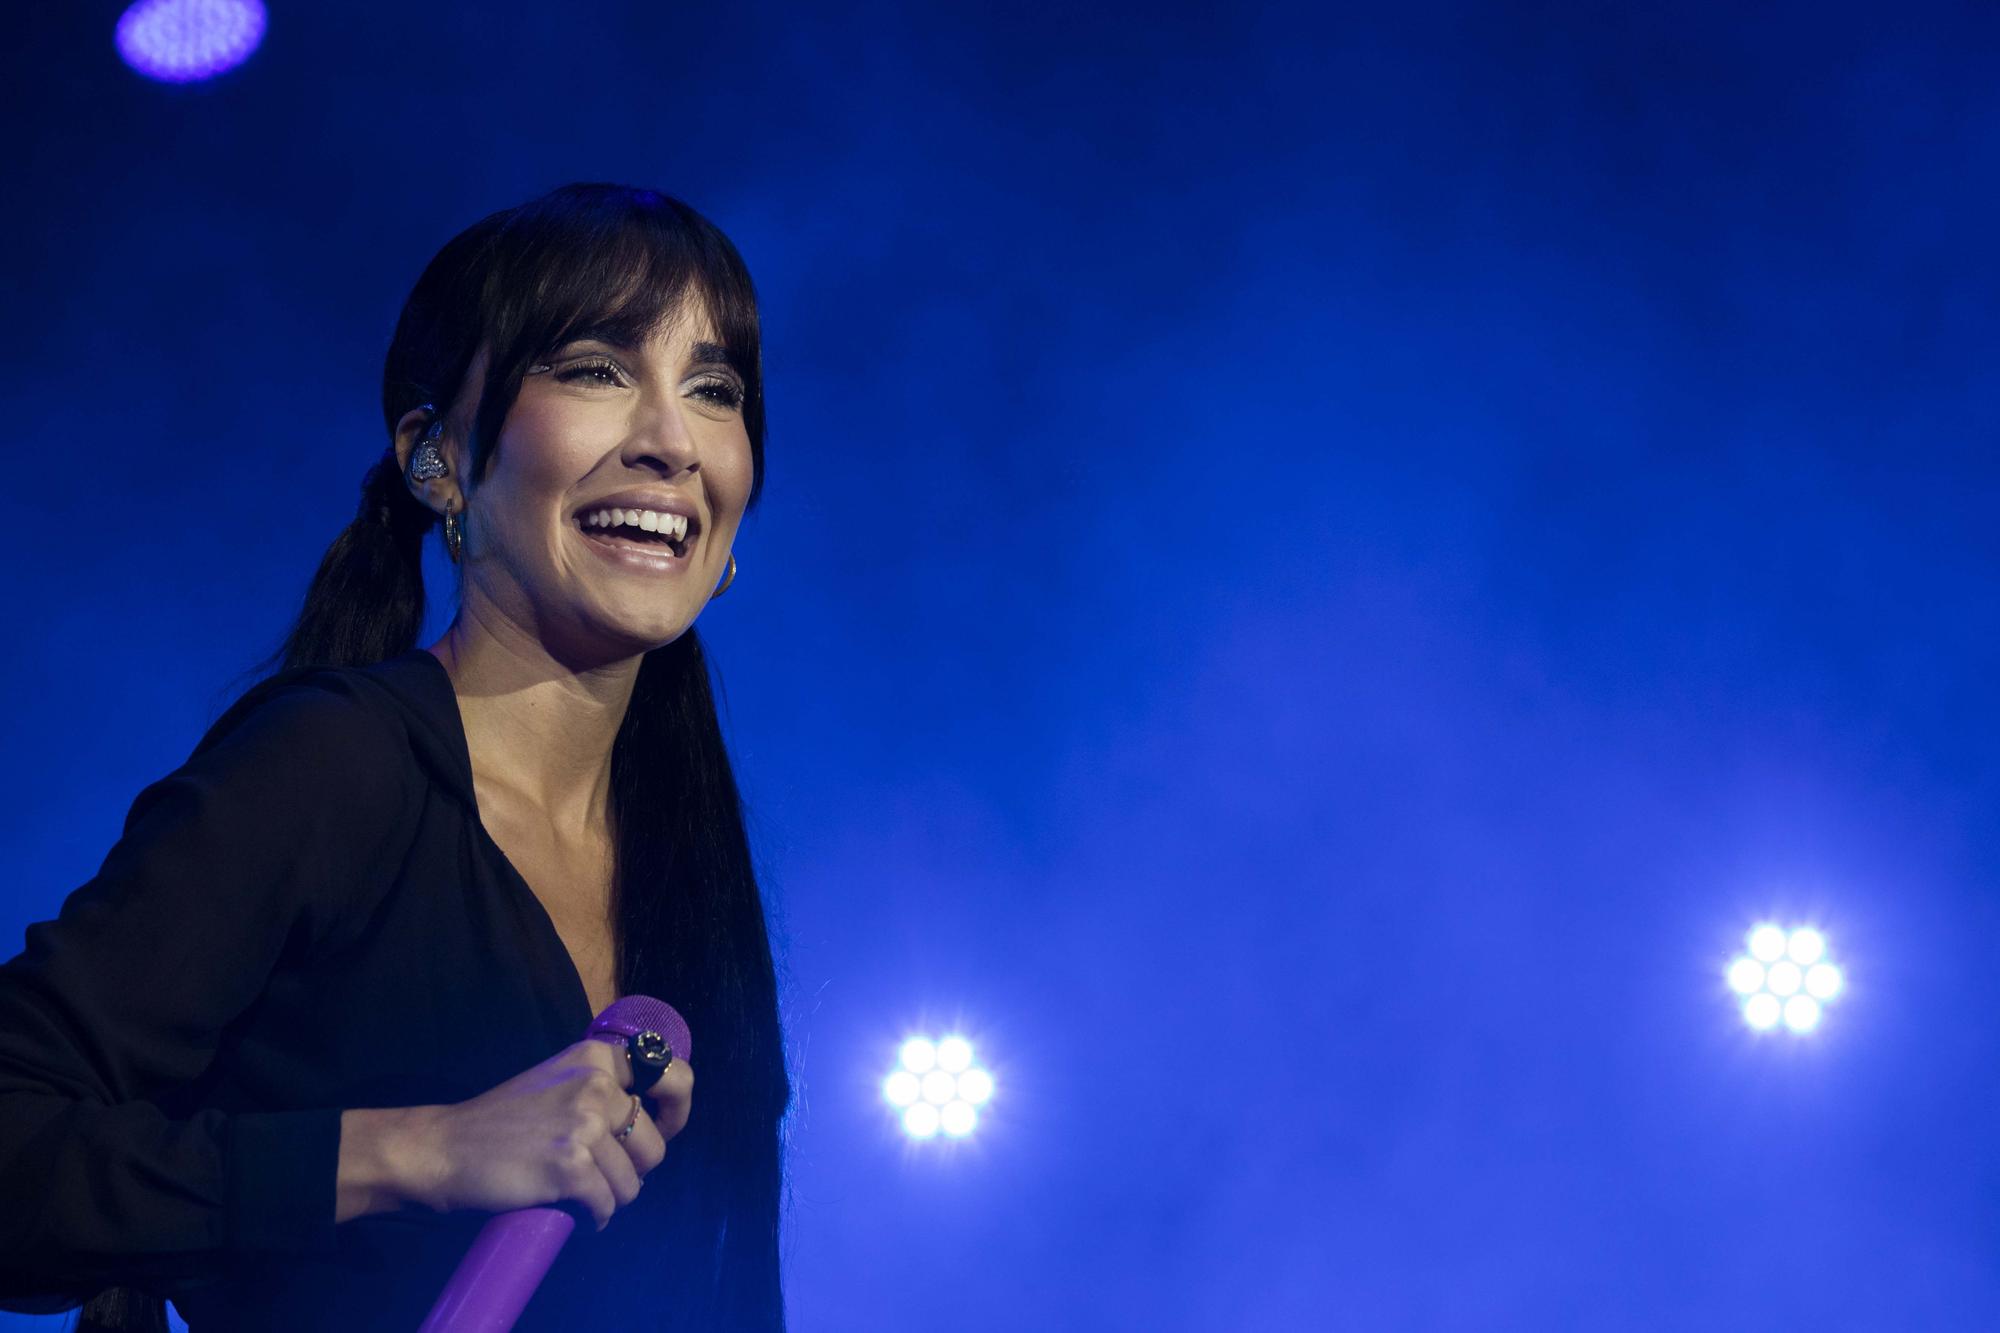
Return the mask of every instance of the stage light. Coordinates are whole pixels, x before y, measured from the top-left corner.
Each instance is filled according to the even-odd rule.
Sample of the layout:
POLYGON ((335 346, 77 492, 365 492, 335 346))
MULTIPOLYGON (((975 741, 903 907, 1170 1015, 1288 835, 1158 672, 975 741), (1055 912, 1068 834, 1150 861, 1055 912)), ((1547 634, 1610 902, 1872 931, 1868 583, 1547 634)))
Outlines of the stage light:
POLYGON ((976 1107, 990 1099, 993 1088, 992 1077, 984 1069, 969 1069, 957 1078, 957 1091, 959 1098, 976 1107))
POLYGON ((921 1091, 921 1084, 917 1076, 907 1070, 900 1069, 887 1076, 884 1087, 885 1096, 890 1103, 898 1107, 908 1107, 917 1101, 921 1091))
POLYGON ((954 1074, 962 1072, 970 1066, 972 1055, 971 1046, 961 1037, 948 1037, 937 1043, 936 1052, 938 1068, 954 1074))
POLYGON ((950 1138, 964 1138, 976 1129, 980 1107, 990 1100, 993 1090, 992 1076, 974 1062, 971 1044, 961 1036, 948 1036, 936 1041, 915 1036, 902 1043, 898 1053, 899 1067, 884 1078, 882 1087, 885 1100, 898 1110, 904 1132, 913 1139, 932 1139, 941 1132, 950 1138))
POLYGON ((113 39, 122 59, 137 72, 161 82, 185 83, 210 78, 240 64, 260 45, 268 20, 262 0, 137 0, 118 18, 113 39))
POLYGON ((1728 985, 1740 995, 1751 995, 1762 989, 1765 983, 1766 973, 1764 966, 1754 958, 1742 957, 1733 962, 1727 974, 1728 985))
POLYGON ((1794 995, 1784 1003, 1783 1018, 1787 1027, 1795 1032, 1802 1033, 1810 1031, 1817 1026, 1822 1014, 1822 1009, 1818 1001, 1807 995, 1794 995))
POLYGON ((1750 1026, 1759 1030, 1767 1030, 1775 1026, 1781 1017, 1782 1006, 1778 999, 1768 993, 1759 993, 1748 998, 1743 1004, 1743 1016, 1750 1026))
POLYGON ((1816 1030, 1823 1019, 1825 1003, 1841 992, 1845 981, 1838 967, 1826 958, 1828 946, 1822 933, 1808 926, 1789 930, 1763 923, 1750 931, 1746 939, 1748 954, 1733 958, 1724 974, 1729 988, 1740 998, 1741 1016, 1753 1030, 1770 1031, 1782 1024, 1787 1031, 1801 1036, 1816 1030))
POLYGON ((1751 955, 1761 963, 1772 963, 1784 956, 1787 941, 1785 932, 1773 925, 1764 925, 1754 928, 1748 938, 1748 945, 1751 955))

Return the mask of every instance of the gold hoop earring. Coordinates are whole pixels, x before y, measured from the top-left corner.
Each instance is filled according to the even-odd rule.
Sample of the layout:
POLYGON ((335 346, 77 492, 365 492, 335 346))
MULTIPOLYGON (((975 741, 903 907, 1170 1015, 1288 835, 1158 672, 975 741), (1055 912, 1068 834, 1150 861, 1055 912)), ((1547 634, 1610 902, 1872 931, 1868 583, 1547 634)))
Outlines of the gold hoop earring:
POLYGON ((729 564, 727 574, 723 582, 711 594, 710 600, 713 600, 723 594, 733 581, 736 574, 736 562, 732 552, 729 558, 729 564))
POLYGON ((453 563, 459 563, 463 539, 463 525, 456 512, 448 509, 444 519, 444 539, 448 554, 453 563))

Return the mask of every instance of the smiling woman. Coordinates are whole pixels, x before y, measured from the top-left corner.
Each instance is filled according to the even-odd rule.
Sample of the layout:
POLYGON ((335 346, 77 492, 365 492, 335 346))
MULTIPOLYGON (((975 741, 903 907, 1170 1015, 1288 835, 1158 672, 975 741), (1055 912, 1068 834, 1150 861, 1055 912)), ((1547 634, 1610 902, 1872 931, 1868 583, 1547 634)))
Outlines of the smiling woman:
POLYGON ((141 793, 105 866, 0 971, 0 1196, 38 1200, 0 1227, 0 1305, 50 1311, 91 1299, 82 1328, 161 1327, 168 1296, 195 1330, 414 1328, 489 1215, 552 1202, 595 1222, 567 1244, 516 1328, 783 1329, 778 1259, 781 1119, 791 1099, 764 908, 694 619, 735 576, 738 524, 762 491, 764 425, 757 306, 747 270, 723 233, 684 204, 650 190, 573 184, 475 223, 434 257, 403 306, 381 384, 388 447, 365 477, 358 514, 327 550, 286 641, 180 768, 141 793), (591 1016, 625 993, 667 999, 703 1040, 702 1098, 683 1057, 640 1097, 622 1052, 583 1037, 591 1016), (440 525, 458 585, 458 614, 438 642, 421 648, 424 536, 440 525))
MULTIPOLYGON (((484 450, 430 400, 403 409, 392 425, 397 472, 412 477, 412 495, 453 524, 453 552, 475 604, 469 616, 527 626, 562 661, 592 664, 670 641, 685 630, 731 562, 735 528, 750 499, 757 470, 746 414, 755 362, 739 370, 711 312, 731 300, 726 290, 701 291, 688 275, 668 272, 655 281, 679 286, 673 303, 620 319, 592 320, 555 329, 514 381, 514 402, 490 448, 484 450), (420 441, 432 458, 419 482, 408 466, 420 441)), ((493 353, 479 348, 456 395, 468 416, 492 373, 493 353)))

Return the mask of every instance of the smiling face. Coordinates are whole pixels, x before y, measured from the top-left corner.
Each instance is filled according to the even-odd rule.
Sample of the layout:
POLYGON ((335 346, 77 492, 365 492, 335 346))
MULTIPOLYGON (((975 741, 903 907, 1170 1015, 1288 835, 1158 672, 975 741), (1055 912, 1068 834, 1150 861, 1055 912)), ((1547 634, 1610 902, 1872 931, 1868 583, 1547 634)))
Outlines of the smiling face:
MULTIPOLYGON (((634 656, 675 640, 691 625, 728 569, 730 551, 754 481, 751 446, 743 414, 745 382, 728 364, 706 313, 696 308, 668 320, 644 345, 629 347, 590 337, 569 341, 527 369, 484 477, 465 490, 458 485, 470 464, 463 433, 448 423, 441 443, 451 474, 412 487, 437 512, 453 509, 464 517, 461 614, 493 632, 533 636, 557 659, 578 668, 634 656)), ((398 452, 404 467, 429 418, 413 411, 398 424, 398 452)), ((467 374, 465 403, 484 380, 484 349, 467 374)), ((470 420, 470 407, 450 420, 470 420)))

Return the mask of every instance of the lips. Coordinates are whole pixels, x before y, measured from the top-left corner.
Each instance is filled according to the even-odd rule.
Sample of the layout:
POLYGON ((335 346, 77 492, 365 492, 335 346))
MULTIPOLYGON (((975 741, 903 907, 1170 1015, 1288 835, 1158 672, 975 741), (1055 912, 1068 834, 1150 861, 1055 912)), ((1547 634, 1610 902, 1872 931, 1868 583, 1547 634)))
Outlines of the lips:
POLYGON ((593 500, 574 511, 573 517, 580 520, 610 510, 651 511, 676 515, 686 519, 690 538, 699 535, 704 526, 701 514, 701 506, 690 496, 674 490, 649 487, 637 487, 624 490, 593 500))
POLYGON ((638 538, 609 536, 602 530, 592 530, 578 523, 577 527, 586 544, 601 556, 622 567, 643 572, 674 572, 692 565, 692 549, 696 539, 690 536, 685 551, 655 536, 638 538))

